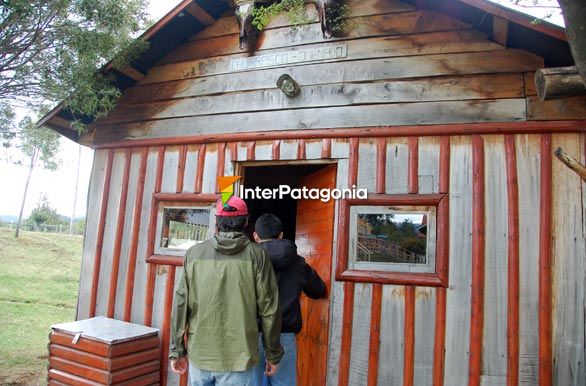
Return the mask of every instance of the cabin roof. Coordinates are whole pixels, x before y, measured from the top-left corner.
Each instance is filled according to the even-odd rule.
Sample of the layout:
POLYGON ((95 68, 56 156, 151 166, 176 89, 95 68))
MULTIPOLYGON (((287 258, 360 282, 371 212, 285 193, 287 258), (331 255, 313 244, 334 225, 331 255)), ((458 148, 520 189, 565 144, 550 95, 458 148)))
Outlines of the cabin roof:
MULTIPOLYGON (((491 36, 493 20, 497 16, 510 22, 506 47, 523 49, 543 57, 546 67, 572 65, 573 63, 564 28, 545 21, 535 23, 535 17, 502 6, 485 0, 436 0, 422 2, 426 4, 422 8, 432 9, 465 22, 491 36)), ((133 62, 128 70, 115 70, 110 62, 101 69, 114 75, 116 84, 122 91, 138 83, 137 78, 144 74, 169 52, 188 40, 189 37, 201 31, 218 19, 231 8, 226 0, 184 0, 174 8, 139 37, 149 43, 148 48, 133 62)), ((79 133, 69 126, 74 117, 65 107, 64 103, 60 103, 37 123, 38 126, 46 126, 77 142, 79 133)), ((402 0, 421 8, 421 0, 402 0)), ((81 120, 85 123, 92 123, 91 119, 86 117, 81 120)))

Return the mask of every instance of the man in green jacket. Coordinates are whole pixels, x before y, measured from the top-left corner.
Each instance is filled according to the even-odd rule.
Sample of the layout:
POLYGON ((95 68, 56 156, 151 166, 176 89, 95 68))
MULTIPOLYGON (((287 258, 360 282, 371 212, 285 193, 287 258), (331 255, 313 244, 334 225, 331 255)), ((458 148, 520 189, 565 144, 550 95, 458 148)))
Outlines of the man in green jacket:
POLYGON ((263 250, 252 242, 242 233, 247 223, 247 205, 240 198, 232 196, 225 205, 219 200, 216 209, 216 236, 190 248, 186 254, 182 276, 176 292, 171 323, 171 347, 169 357, 172 369, 182 374, 189 367, 191 386, 252 386, 254 366, 259 362, 258 347, 259 325, 262 333, 266 360, 266 373, 269 377, 274 374, 283 355, 283 349, 280 343, 281 315, 278 305, 278 290, 276 278, 270 261, 263 250))

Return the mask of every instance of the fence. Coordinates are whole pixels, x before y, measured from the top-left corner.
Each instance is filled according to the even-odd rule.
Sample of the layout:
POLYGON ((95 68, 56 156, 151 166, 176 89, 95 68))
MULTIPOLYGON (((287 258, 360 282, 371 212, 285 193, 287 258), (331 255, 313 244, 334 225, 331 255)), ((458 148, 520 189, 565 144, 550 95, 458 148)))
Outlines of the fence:
MULTIPOLYGON (((52 233, 69 234, 69 225, 65 225, 61 224, 58 225, 44 224, 37 225, 36 223, 31 224, 29 223, 22 223, 20 227, 21 232, 22 231, 37 232, 52 233)), ((16 229, 16 222, 6 222, 0 221, 0 228, 16 229)), ((73 234, 76 235, 84 235, 84 229, 77 229, 74 225, 73 234)))

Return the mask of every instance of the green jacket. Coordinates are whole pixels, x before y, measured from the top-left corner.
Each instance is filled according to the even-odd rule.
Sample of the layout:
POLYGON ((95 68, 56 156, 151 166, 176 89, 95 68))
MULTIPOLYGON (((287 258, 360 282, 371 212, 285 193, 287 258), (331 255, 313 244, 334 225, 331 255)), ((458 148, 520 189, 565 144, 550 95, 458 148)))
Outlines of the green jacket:
POLYGON ((197 368, 209 371, 245 371, 258 363, 258 331, 261 326, 267 361, 275 364, 279 363, 283 355, 283 349, 280 343, 281 315, 278 306, 278 286, 270 261, 262 249, 248 239, 244 234, 236 232, 220 233, 211 239, 191 247, 185 257, 183 273, 175 294, 174 306, 171 321, 171 346, 169 358, 174 359, 187 355, 197 368), (187 347, 185 347, 183 336, 187 332, 187 347))

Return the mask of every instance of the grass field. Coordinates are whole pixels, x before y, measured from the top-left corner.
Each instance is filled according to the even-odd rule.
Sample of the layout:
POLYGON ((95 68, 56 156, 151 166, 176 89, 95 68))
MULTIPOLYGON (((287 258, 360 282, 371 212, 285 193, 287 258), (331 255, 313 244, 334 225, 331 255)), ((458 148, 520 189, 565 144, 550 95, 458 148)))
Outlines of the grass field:
POLYGON ((14 231, 0 228, 0 385, 46 385, 48 335, 52 324, 74 320, 82 249, 82 237, 72 236, 57 234, 24 232, 19 239, 14 239, 14 231))

